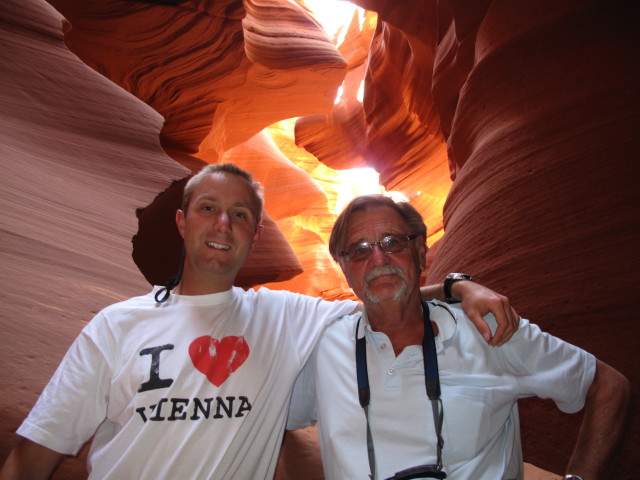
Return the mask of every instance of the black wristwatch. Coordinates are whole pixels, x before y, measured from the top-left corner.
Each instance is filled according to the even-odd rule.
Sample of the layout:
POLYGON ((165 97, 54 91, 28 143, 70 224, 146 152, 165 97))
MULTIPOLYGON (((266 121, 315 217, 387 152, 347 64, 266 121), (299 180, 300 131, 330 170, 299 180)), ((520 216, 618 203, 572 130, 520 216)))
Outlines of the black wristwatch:
POLYGON ((564 480, 582 480, 584 479, 580 476, 571 474, 568 474, 564 476, 564 480))
POLYGON ((451 290, 452 284, 458 281, 465 280, 473 281, 473 279, 470 275, 462 273, 450 273, 445 277, 444 284, 444 294, 446 303, 451 304, 461 302, 453 297, 451 290))

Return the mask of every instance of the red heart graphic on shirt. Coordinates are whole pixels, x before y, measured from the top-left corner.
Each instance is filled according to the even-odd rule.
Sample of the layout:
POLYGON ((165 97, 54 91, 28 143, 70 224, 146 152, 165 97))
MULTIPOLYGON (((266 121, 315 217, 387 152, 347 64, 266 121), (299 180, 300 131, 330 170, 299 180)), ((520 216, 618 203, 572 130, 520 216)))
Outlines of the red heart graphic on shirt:
POLYGON ((214 385, 219 386, 238 368, 242 365, 249 355, 249 348, 243 337, 233 336, 224 337, 221 341, 206 335, 196 338, 189 347, 189 354, 193 363, 197 370, 206 375, 209 381, 214 385))

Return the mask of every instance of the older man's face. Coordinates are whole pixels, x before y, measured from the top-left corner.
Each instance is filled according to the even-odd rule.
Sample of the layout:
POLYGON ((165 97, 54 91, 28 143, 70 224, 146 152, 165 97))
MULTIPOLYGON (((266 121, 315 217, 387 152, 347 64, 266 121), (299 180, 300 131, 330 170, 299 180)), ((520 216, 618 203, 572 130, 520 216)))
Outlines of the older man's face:
MULTIPOLYGON (((340 264, 349 284, 357 296, 366 303, 377 303, 385 301, 397 301, 406 299, 408 295, 419 288, 420 274, 423 268, 426 249, 424 244, 418 245, 421 240, 411 240, 406 250, 400 252, 388 254, 383 252, 379 245, 374 246, 371 255, 368 259, 356 262, 350 262, 345 257, 341 258, 340 264)), ((349 221, 349 229, 345 247, 356 243, 365 242, 374 243, 391 234, 411 234, 404 220, 392 207, 377 207, 367 210, 353 213, 349 221)))

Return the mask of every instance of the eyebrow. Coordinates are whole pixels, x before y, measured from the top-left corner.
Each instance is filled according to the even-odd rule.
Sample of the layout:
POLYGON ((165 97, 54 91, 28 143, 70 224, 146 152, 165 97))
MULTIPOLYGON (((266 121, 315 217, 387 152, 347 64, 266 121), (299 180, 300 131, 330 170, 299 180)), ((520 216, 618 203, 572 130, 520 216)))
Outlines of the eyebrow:
POLYGON ((346 246, 363 243, 376 243, 376 242, 381 240, 387 236, 392 235, 403 235, 403 233, 386 232, 382 232, 380 239, 373 242, 366 240, 364 240, 362 236, 360 239, 350 242, 346 242, 346 246))
MULTIPOLYGON (((210 194, 203 194, 196 197, 192 200, 192 204, 196 205, 200 202, 209 202, 218 204, 222 203, 219 198, 210 194)), ((251 214, 253 221, 257 222, 259 217, 256 213, 253 205, 242 202, 236 202, 230 205, 233 207, 245 209, 251 214)))
MULTIPOLYGON (((218 197, 210 195, 211 194, 204 194, 195 198, 194 201, 208 201, 216 203, 222 203, 222 202, 218 197)), ((252 208, 251 204, 242 202, 236 202, 230 205, 237 207, 242 207, 250 209, 252 209, 252 208)))

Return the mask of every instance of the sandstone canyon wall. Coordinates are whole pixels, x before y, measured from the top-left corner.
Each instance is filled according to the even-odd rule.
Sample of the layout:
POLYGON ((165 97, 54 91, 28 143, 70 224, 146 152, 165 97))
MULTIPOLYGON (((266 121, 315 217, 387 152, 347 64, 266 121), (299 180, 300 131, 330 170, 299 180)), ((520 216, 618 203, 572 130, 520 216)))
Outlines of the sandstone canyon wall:
MULTIPOLYGON (((402 191, 426 217, 430 234, 429 281, 439 281, 447 271, 466 271, 511 298, 519 312, 549 331, 596 354, 639 384, 639 327, 634 318, 640 299, 635 273, 639 270, 640 206, 638 195, 638 11, 630 1, 433 1, 357 0, 369 12, 361 24, 354 20, 341 44, 335 47, 304 7, 288 0, 146 1, 5 0, 0 15, 0 82, 1 240, 0 320, 3 330, 0 460, 15 443, 14 432, 81 327, 102 306, 146 291, 151 283, 162 283, 175 272, 180 244, 172 219, 185 178, 206 163, 232 161, 253 172, 265 188, 267 236, 238 278, 241 286, 266 285, 334 299, 351 295, 325 248, 340 191, 334 171, 367 165, 379 171, 385 189, 402 191), (366 81, 363 103, 356 99, 361 79, 366 81), (344 84, 340 102, 333 103, 339 85, 344 84)), ((552 404, 528 400, 520 403, 525 460, 557 473, 562 473, 581 417, 558 414, 552 404)), ((278 478, 320 478, 312 430, 288 436, 278 478)), ((632 478, 639 467, 640 427, 637 386, 629 429, 610 478, 632 478)), ((85 471, 83 456, 62 464, 55 478, 82 478, 85 471)))
MULTIPOLYGON (((546 330, 589 351, 625 374, 634 383, 636 409, 639 356, 638 324, 633 317, 640 300, 639 284, 634 277, 640 266, 640 257, 636 250, 640 240, 639 149, 638 143, 639 115, 638 10, 629 2, 488 2, 475 20, 451 1, 453 22, 441 40, 442 49, 434 67, 433 92, 447 140, 447 148, 455 179, 444 208, 445 234, 433 259, 429 279, 436 279, 452 268, 475 272, 482 283, 505 290, 523 316, 530 318, 546 330), (459 89, 449 87, 463 76, 459 89)), ((560 414, 550 403, 539 401, 520 401, 525 458, 551 471, 562 472, 563 464, 571 451, 579 417, 560 414)), ((633 478, 638 467, 637 451, 640 444, 640 421, 633 411, 624 444, 609 478, 633 478)))

